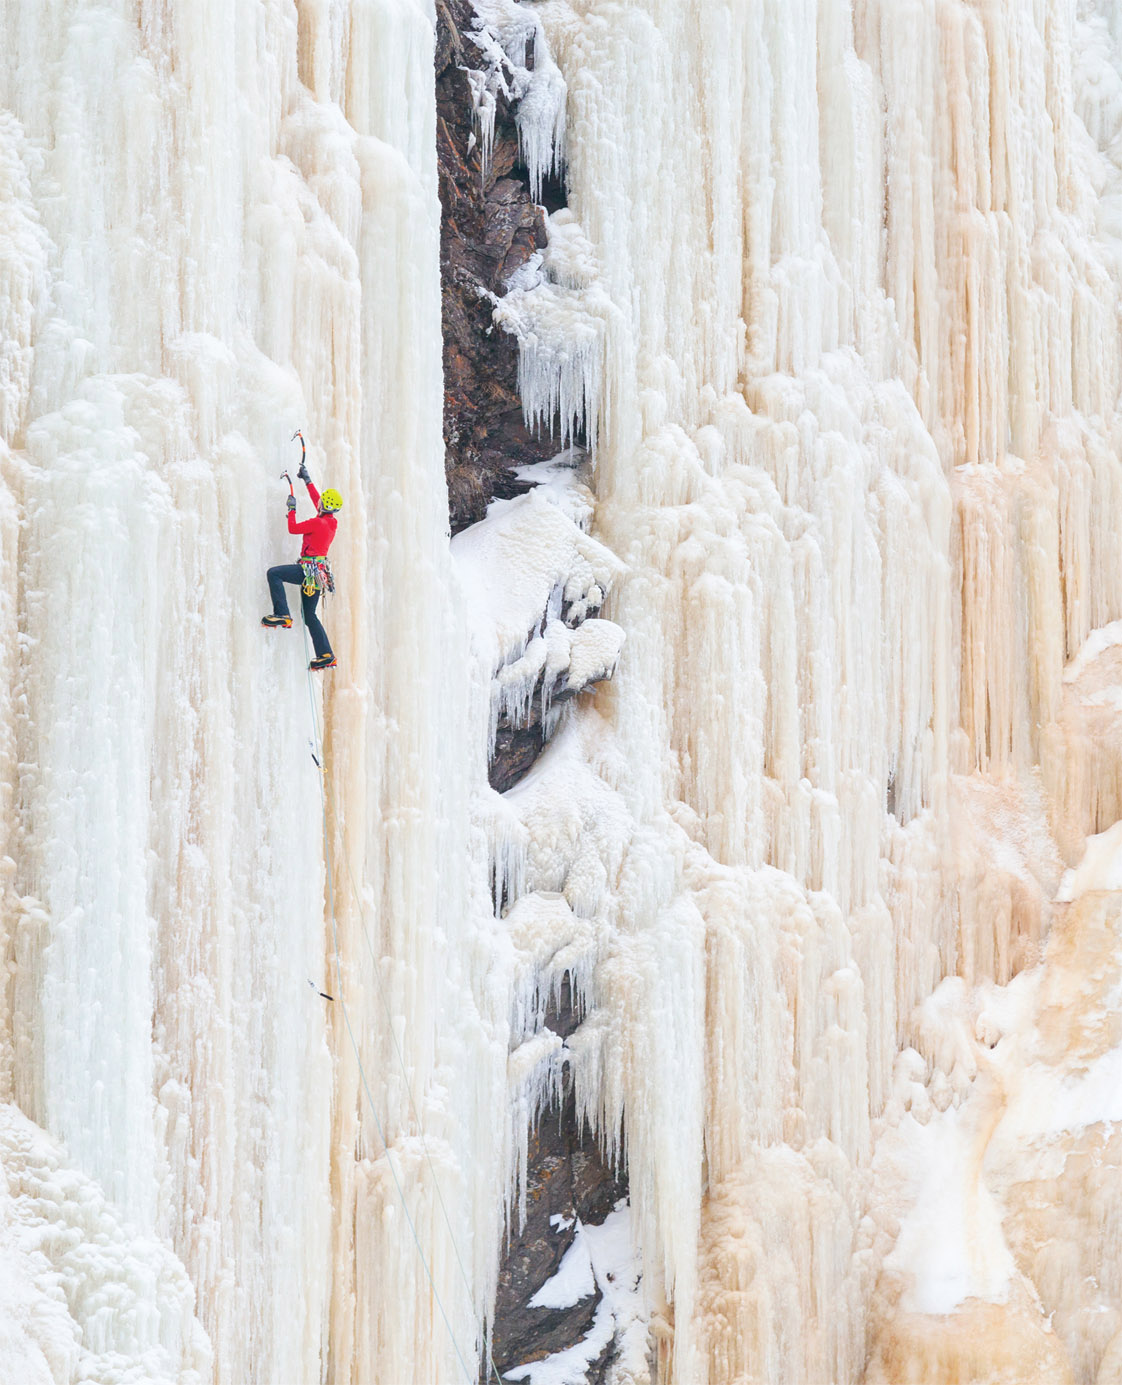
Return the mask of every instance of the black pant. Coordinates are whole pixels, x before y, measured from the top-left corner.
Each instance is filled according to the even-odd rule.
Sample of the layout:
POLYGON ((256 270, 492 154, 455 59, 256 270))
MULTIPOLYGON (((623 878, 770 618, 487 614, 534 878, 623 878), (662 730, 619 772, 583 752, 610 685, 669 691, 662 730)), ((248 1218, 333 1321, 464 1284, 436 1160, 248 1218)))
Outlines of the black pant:
MULTIPOLYGON (((299 563, 272 567, 268 570, 267 577, 275 615, 288 617, 290 613, 284 588, 285 583, 294 584, 302 587, 304 575, 299 563)), ((316 657, 332 654, 331 647, 323 627, 316 614, 320 594, 318 590, 312 597, 301 592, 304 622, 311 636, 316 657)))

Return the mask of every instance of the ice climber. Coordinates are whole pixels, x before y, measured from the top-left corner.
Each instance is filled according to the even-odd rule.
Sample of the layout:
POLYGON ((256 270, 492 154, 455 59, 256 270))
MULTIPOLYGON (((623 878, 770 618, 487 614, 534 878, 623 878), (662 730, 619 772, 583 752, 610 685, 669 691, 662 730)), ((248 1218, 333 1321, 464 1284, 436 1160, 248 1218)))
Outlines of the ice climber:
POLYGON ((291 490, 286 503, 289 533, 304 536, 299 563, 270 567, 267 576, 273 607, 273 614, 264 616, 261 623, 268 627, 291 628, 292 621, 284 588, 286 583, 300 586, 304 622, 311 636, 315 654, 308 668, 319 670, 335 666, 336 659, 316 611, 322 592, 333 590, 333 582, 327 562, 327 553, 337 531, 336 512, 342 508, 342 496, 333 488, 318 492, 307 471, 306 460, 302 459, 297 475, 305 483, 309 496, 317 511, 312 519, 297 523, 295 516, 297 501, 291 490))

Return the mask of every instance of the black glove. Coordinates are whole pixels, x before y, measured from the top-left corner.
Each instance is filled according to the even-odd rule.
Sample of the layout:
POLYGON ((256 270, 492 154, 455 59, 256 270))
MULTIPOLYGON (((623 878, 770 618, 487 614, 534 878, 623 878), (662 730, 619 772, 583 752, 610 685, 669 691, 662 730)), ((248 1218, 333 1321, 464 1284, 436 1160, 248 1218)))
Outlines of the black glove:
POLYGON ((290 495, 286 501, 286 507, 289 512, 295 510, 297 503, 296 499, 294 495, 290 495))
POLYGON ((310 484, 311 480, 310 475, 306 467, 306 463, 302 461, 297 473, 299 479, 305 482, 305 484, 310 484))

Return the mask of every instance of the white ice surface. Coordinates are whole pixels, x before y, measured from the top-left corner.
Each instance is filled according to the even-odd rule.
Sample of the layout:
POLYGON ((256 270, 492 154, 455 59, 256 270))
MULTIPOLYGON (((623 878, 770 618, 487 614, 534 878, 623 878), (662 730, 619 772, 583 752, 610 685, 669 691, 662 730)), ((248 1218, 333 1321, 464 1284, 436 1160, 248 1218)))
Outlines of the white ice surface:
MULTIPOLYGON (((957 774, 1010 798, 1055 792, 1065 657, 1122 614, 1119 287, 1122 277, 1122 30, 1109 0, 672 4, 663 0, 487 3, 496 76, 512 93, 532 178, 547 176, 565 130, 571 208, 550 218, 548 249, 499 306, 517 332, 527 414, 596 443, 596 515, 556 507, 578 532, 530 533, 462 602, 445 532, 432 0, 55 4, 2 7, 0 15, 0 882, 0 1078, 107 1196, 142 1250, 124 1269, 126 1313, 91 1292, 72 1321, 146 1351, 186 1302, 148 1250, 175 1246, 225 1379, 320 1379, 329 1360, 363 1377, 452 1381, 462 1374, 436 1299, 470 1359, 495 1285, 504 1202, 525 1130, 560 1065, 540 1001, 567 965, 542 936, 548 909, 505 927, 490 899, 563 893, 554 915, 590 1009, 567 1048, 583 1115, 613 1148, 626 1127, 635 1237, 676 1379, 699 1380, 715 1359, 729 1378, 856 1379, 864 1368, 877 1252, 859 1241, 872 1134, 903 1041, 949 1055, 929 1082, 918 1049, 899 1064, 915 1112, 946 1126, 923 1146, 948 1172, 925 1179, 935 1206, 970 1191, 966 1117, 949 1115, 979 1078, 952 1003, 916 1010, 948 973, 1004 967, 1049 921, 1016 813, 993 818, 991 860, 957 859, 947 785, 957 774), (503 805, 485 786, 492 675, 550 627, 542 617, 575 570, 584 616, 606 595, 585 541, 619 553, 610 615, 630 641, 613 687, 503 805), (329 627, 343 655, 333 680, 308 700, 299 637, 262 635, 263 568, 290 552, 276 478, 298 425, 310 436, 313 470, 346 493, 329 627), (329 920, 307 724, 322 716, 340 902, 329 920), (356 1044, 307 982, 332 967, 334 923, 356 1044), (369 1078, 429 1265, 420 1265, 361 1078, 369 1078)), ((1111 1058, 1048 1085, 1025 1070, 1026 1091, 1071 1122, 1113 1110, 1111 1058)), ((974 1265, 949 1214, 932 1301, 1001 1283, 1000 1246, 974 1265)), ((6 1338, 20 1368, 43 1375, 42 1341, 79 1340, 46 1305, 43 1320, 6 1338)), ((61 1249, 100 1268, 102 1226, 77 1218, 61 1249)), ((1102 804, 1075 783, 1071 817, 1090 819, 1102 804)), ((40 1262, 16 1246, 15 1271, 32 1283, 40 1262)), ((159 1380, 175 1354, 137 1368, 159 1380)), ((1109 858, 1084 878, 1115 880, 1109 858)))
POLYGON ((884 1262, 886 1271, 905 1271, 910 1277, 901 1305, 905 1311, 929 1314, 949 1314, 968 1297, 994 1302, 1005 1302, 1015 1265, 1001 1229, 1002 1209, 994 1197, 980 1184, 977 1142, 962 1109, 951 1109, 934 1115, 925 1125, 918 1125, 910 1115, 905 1117, 900 1133, 907 1145, 907 1160, 912 1166, 912 1181, 904 1195, 915 1204, 902 1223, 894 1249, 884 1262))
POLYGON ((69 1309, 94 1381, 164 1382, 183 1373, 189 1343, 183 1305, 192 1302, 215 1351, 205 1381, 315 1381, 329 1368, 449 1382, 472 1372, 501 1239, 507 995, 488 992, 478 939, 492 927, 486 841, 471 818, 472 788, 485 783, 486 683, 473 670, 446 539, 432 6, 426 0, 137 7, 111 1, 0 10, 0 611, 0 948, 5 977, 0 1036, 4 1091, 68 1152, 40 1201, 58 1203, 48 1239, 74 1284, 69 1309), (265 633, 266 567, 293 559, 278 472, 298 462, 295 428, 304 429, 313 476, 345 496, 325 621, 340 659, 329 680, 310 688, 301 631, 265 633), (456 1063, 475 1044, 483 1055, 480 1082, 456 1080, 456 1063), (319 725, 328 804, 308 746, 319 725), (392 1180, 378 1122, 397 1159, 401 1195, 392 1180), (422 1265, 401 1203, 404 1198, 425 1252, 422 1265), (336 874, 327 889, 323 816, 336 874))
POLYGON ((201 1385, 210 1378, 213 1361, 212 1347, 194 1314, 194 1291, 182 1264, 163 1244, 124 1221, 96 1184, 73 1167, 45 1135, 12 1106, 0 1106, 0 1164, 5 1178, 0 1190, 0 1373, 12 1385, 86 1385, 201 1385))
POLYGON ((596 251, 570 210, 562 209, 546 217, 547 249, 520 269, 494 307, 494 321, 517 338, 519 349, 519 392, 526 421, 532 430, 555 430, 562 449, 583 429, 593 452, 605 417, 604 378, 609 332, 619 314, 600 278, 596 251))
POLYGON ((514 0, 472 0, 477 19, 475 28, 466 35, 479 51, 485 64, 481 72, 468 71, 477 122, 480 126, 484 178, 487 173, 492 149, 496 103, 500 94, 512 103, 519 140, 520 153, 528 170, 534 199, 540 200, 543 180, 561 169, 564 156, 566 103, 566 86, 549 49, 540 20, 533 7, 521 5, 514 0))

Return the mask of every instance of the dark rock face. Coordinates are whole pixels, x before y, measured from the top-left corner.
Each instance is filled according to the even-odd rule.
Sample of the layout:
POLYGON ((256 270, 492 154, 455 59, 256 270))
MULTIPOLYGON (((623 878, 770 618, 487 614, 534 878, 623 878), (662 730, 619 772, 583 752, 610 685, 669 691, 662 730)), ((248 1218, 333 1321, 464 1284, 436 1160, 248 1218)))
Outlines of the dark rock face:
MULTIPOLYGON (((539 683, 531 700, 525 723, 515 723, 508 717, 501 718, 498 725, 494 753, 489 768, 489 784, 498 792, 503 793, 521 780, 538 758, 549 738, 544 729, 544 683, 539 683)), ((550 703, 554 706, 569 700, 586 688, 571 692, 555 683, 550 692, 550 703)))
POLYGON ((532 766, 542 751, 543 739, 540 724, 532 723, 524 727, 514 727, 504 720, 498 728, 494 756, 489 767, 489 784, 498 792, 503 793, 520 781, 532 766))
MULTIPOLYGON (((526 1306, 537 1290, 554 1275, 574 1239, 576 1220, 598 1226, 628 1193, 626 1176, 608 1169, 588 1132, 578 1133, 574 1099, 570 1092, 561 1106, 543 1111, 537 1130, 530 1137, 526 1199, 526 1224, 520 1231, 513 1227, 497 1293, 492 1356, 500 1374, 516 1366, 536 1361, 574 1344, 589 1333, 600 1299, 599 1289, 568 1309, 530 1308, 526 1306)), ((562 991, 561 1008, 547 1015, 546 1025, 565 1038, 578 1023, 570 1007, 567 986, 562 991)), ((586 1374, 588 1385, 599 1385, 613 1356, 610 1344, 599 1361, 593 1363, 586 1374)))
MULTIPOLYGON (((582 1145, 577 1138, 574 1101, 570 1095, 560 1110, 552 1108, 543 1113, 536 1135, 531 1137, 526 1223, 520 1234, 513 1235, 499 1278, 492 1355, 500 1374, 574 1345, 590 1332, 600 1299, 599 1289, 571 1307, 556 1309, 526 1307, 538 1288, 554 1275, 574 1239, 575 1219, 598 1226, 627 1194, 626 1178, 609 1173, 591 1142, 582 1145), (560 1216, 562 1231, 550 1219, 560 1216)), ((586 1377, 589 1385, 600 1381, 613 1354, 610 1343, 600 1360, 591 1364, 586 1377)))
MULTIPOLYGON (((492 498, 509 498, 530 488, 513 474, 514 467, 549 459, 559 450, 551 436, 533 437, 525 427, 517 385, 518 349, 515 340, 492 323, 493 299, 504 295, 509 277, 546 243, 543 208, 531 199, 527 172, 519 165, 517 132, 511 109, 501 97, 496 113, 493 151, 486 179, 483 175, 481 146, 474 140, 471 91, 464 68, 482 68, 479 51, 465 34, 472 30, 475 13, 470 0, 437 0, 436 87, 439 188, 442 206, 441 244, 445 462, 452 534, 482 519, 492 498)), ((526 726, 501 723, 489 780, 500 793, 520 780, 544 747, 539 689, 526 726)), ((555 208, 563 204, 561 184, 554 179, 543 191, 555 208)))
POLYGON ((515 341, 492 323, 493 298, 503 296, 509 277, 546 243, 543 209, 532 201, 525 172, 517 167, 517 133, 511 113, 501 98, 496 114, 493 156, 484 180, 480 145, 474 144, 471 91, 463 68, 481 68, 478 51, 462 34, 471 30, 474 13, 470 0, 437 0, 438 26, 436 52, 437 147, 442 219, 441 254, 445 392, 444 431, 452 533, 483 518, 489 499, 515 495, 528 488, 512 474, 511 467, 547 459, 558 451, 551 438, 534 439, 525 428, 517 387, 518 348, 515 341))

